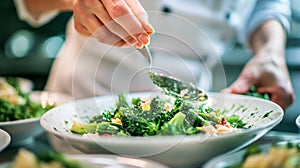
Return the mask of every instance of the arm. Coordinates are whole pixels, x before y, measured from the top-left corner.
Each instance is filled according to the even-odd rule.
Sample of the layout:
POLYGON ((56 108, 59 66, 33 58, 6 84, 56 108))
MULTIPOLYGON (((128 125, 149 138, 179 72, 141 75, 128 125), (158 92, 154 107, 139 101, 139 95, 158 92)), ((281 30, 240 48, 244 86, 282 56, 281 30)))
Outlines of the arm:
POLYGON ((35 18, 39 18, 42 14, 53 11, 72 11, 73 9, 73 0, 42 0, 44 1, 38 0, 25 0, 25 4, 27 9, 31 15, 35 18))
POLYGON ((72 6, 71 2, 68 2, 68 8, 66 8, 67 5, 66 0, 58 0, 54 1, 48 0, 39 0, 35 1, 31 0, 14 0, 15 5, 16 7, 17 13, 20 19, 21 20, 25 21, 33 27, 38 27, 43 25, 50 21, 61 11, 68 10, 66 9, 71 10, 72 6), (63 8, 59 7, 61 6, 66 6, 63 8))
MULTIPOLYGON (((294 94, 285 58, 286 32, 283 25, 284 25, 282 21, 275 17, 269 17, 265 16, 268 17, 250 34, 249 41, 250 48, 254 55, 250 61, 246 64, 237 80, 228 88, 224 90, 225 92, 236 93, 242 94, 248 92, 251 85, 255 85, 259 92, 263 93, 268 92, 271 96, 271 100, 276 103, 280 105, 285 110, 294 100, 294 94)), ((252 17, 256 15, 254 14, 252 17)))

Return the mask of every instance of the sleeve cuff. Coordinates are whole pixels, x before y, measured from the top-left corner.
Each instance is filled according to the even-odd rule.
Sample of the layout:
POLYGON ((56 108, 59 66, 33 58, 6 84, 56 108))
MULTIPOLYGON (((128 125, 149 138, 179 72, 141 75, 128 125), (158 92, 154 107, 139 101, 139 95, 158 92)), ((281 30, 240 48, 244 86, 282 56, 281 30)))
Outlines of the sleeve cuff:
POLYGON ((25 5, 24 0, 14 0, 14 1, 16 8, 18 16, 20 20, 25 21, 31 26, 34 27, 38 27, 46 24, 51 21, 54 17, 58 15, 59 12, 57 11, 53 11, 47 12, 43 14, 42 14, 38 17, 37 18, 30 14, 25 5))
POLYGON ((288 0, 279 0, 275 1, 271 0, 262 0, 257 2, 256 6, 250 18, 249 22, 245 25, 244 32, 244 37, 243 37, 246 44, 248 44, 248 40, 254 31, 265 21, 274 19, 280 22, 288 35, 290 31, 290 23, 291 15, 290 4, 288 0))
POLYGON ((246 38, 249 39, 249 38, 254 31, 264 22, 268 20, 272 20, 273 19, 279 21, 285 30, 288 35, 290 31, 290 24, 288 18, 287 18, 284 16, 275 12, 276 11, 263 11, 265 12, 258 13, 253 17, 256 19, 252 19, 252 21, 248 24, 247 29, 245 33, 246 34, 246 38))

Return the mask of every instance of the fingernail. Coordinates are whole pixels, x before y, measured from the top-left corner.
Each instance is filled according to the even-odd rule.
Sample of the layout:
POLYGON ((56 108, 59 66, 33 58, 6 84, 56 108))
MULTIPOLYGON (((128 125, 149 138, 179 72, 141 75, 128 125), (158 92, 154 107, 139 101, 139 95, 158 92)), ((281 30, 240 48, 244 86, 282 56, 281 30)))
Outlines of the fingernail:
POLYGON ((148 36, 144 35, 146 34, 142 34, 138 36, 139 41, 144 44, 145 44, 145 45, 149 43, 149 39, 148 36))
POLYGON ((155 32, 154 28, 149 24, 148 24, 144 26, 146 30, 149 35, 156 33, 155 32))

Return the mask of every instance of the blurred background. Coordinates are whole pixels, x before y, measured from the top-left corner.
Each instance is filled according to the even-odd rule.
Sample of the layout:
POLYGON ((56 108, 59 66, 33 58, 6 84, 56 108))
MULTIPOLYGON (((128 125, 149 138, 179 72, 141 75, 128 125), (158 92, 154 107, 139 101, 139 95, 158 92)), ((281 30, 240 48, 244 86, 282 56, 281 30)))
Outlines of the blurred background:
POLYGON ((1 21, 0 34, 0 75, 5 76, 18 76, 31 79, 35 85, 35 89, 41 90, 44 86, 52 63, 56 55, 63 43, 66 23, 72 14, 73 13, 62 13, 48 24, 42 27, 34 28, 29 25, 25 22, 19 20, 14 4, 12 0, 0 0, 0 12, 1 21))
MULTIPOLYGON (((51 65, 65 38, 65 24, 72 14, 68 12, 62 13, 45 26, 37 28, 33 28, 26 23, 19 20, 16 14, 15 8, 12 0, 0 0, 0 16, 1 20, 0 33, 0 76, 17 76, 27 78, 33 81, 35 86, 34 90, 42 90, 47 79, 51 65)), ((287 40, 286 53, 288 65, 296 95, 296 101, 286 112, 284 119, 280 125, 274 129, 276 130, 293 132, 299 132, 295 124, 295 120, 298 114, 300 114, 300 74, 300 0, 291 0, 293 15, 291 23, 291 31, 287 40)), ((243 66, 252 55, 241 45, 237 43, 232 48, 228 48, 225 54, 222 58, 226 76, 226 81, 228 85, 234 81, 240 72, 243 66)), ((220 69, 216 68, 213 72, 214 80, 213 91, 218 91, 222 89, 218 84, 218 72, 220 69)))

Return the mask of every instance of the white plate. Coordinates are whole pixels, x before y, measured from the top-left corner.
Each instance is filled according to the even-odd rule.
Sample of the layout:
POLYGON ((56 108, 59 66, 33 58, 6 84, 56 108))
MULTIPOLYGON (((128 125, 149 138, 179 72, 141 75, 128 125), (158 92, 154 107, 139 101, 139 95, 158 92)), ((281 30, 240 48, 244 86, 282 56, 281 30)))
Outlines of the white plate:
MULTIPOLYGON (((4 130, 9 133, 11 137, 11 141, 10 146, 19 146, 27 144, 33 142, 35 137, 39 135, 44 132, 44 129, 41 127, 40 122, 40 117, 38 118, 25 119, 19 120, 3 122, 0 122, 0 128, 4 130)), ((55 102, 59 105, 60 105, 67 102, 72 100, 71 96, 65 94, 59 93, 52 93, 52 95, 56 98, 55 102)), ((34 91, 30 94, 33 101, 40 102, 40 98, 41 94, 46 94, 49 92, 34 91)))
POLYGON ((298 115, 295 121, 295 123, 300 130, 300 115, 298 115))
MULTIPOLYGON (((99 168, 97 167, 106 168, 166 168, 168 167, 164 165, 157 162, 146 159, 125 157, 114 155, 66 155, 67 159, 72 159, 80 161, 80 162, 88 164, 92 168, 99 168)), ((11 163, 2 163, 4 164, 0 164, 0 168, 9 168, 9 167, 11 163)))
MULTIPOLYGON (((208 161, 203 167, 204 168, 222 168, 231 167, 238 164, 242 163, 243 159, 244 154, 245 156, 246 149, 244 149, 237 152, 234 152, 229 154, 225 154, 214 158, 208 161)), ((259 147, 262 151, 262 153, 268 153, 269 149, 272 145, 273 144, 263 144, 265 145, 260 145, 259 147)), ((278 142, 277 145, 281 146, 283 145, 287 145, 285 144, 289 142, 288 141, 281 141, 283 142, 278 142)), ((290 143, 300 144, 300 140, 292 140, 294 141, 290 141, 290 143)))
MULTIPOLYGON (((247 96, 239 95, 215 93, 208 93, 210 106, 216 109, 227 109, 229 113, 239 115, 248 125, 252 125, 252 128, 235 133, 208 137, 202 134, 187 136, 163 136, 141 137, 109 137, 89 136, 84 138, 80 135, 71 133, 70 129, 74 121, 87 122, 89 118, 99 114, 99 111, 112 107, 117 99, 117 95, 111 96, 96 97, 80 100, 62 105, 50 110, 41 117, 41 125, 50 135, 68 143, 79 150, 85 153, 94 153, 98 154, 113 153, 124 155, 149 158, 173 167, 197 167, 213 157, 234 150, 239 149, 253 142, 265 134, 282 120, 283 116, 283 110, 276 104, 270 101, 262 99, 247 96)), ((152 93, 128 94, 129 99, 133 97, 150 97, 152 93)))
POLYGON ((114 167, 118 168, 166 168, 168 167, 164 165, 157 162, 146 159, 138 158, 134 158, 124 157, 116 155, 100 155, 94 154, 96 155, 72 155, 68 158, 78 160, 84 163, 88 163, 96 167, 110 168, 114 167))
POLYGON ((4 150, 9 144, 11 140, 10 135, 5 131, 1 129, 0 130, 0 152, 4 150))

